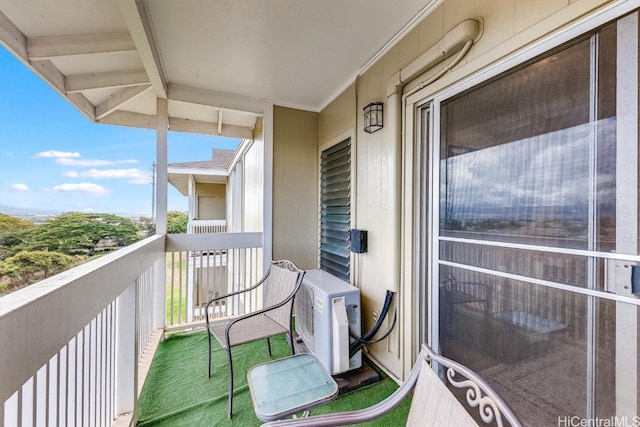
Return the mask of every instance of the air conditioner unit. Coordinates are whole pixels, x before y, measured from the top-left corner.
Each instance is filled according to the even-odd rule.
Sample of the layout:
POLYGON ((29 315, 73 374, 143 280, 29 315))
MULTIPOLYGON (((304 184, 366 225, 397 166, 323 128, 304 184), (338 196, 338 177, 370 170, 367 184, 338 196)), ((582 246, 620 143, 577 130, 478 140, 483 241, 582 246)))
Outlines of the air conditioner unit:
POLYGON ((352 341, 349 331, 357 336, 361 336, 360 304, 360 293, 359 289, 322 270, 307 270, 300 288, 295 298, 295 327, 296 331, 307 347, 320 361, 332 375, 345 372, 362 366, 362 357, 360 350, 353 357, 349 358, 349 348, 352 341))

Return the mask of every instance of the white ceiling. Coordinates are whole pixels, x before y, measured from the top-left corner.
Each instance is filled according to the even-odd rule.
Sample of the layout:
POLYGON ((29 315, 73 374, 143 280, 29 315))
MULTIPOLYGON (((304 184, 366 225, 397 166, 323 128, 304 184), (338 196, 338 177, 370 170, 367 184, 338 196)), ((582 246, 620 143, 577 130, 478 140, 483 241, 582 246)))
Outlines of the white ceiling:
POLYGON ((98 122, 155 128, 156 97, 169 99, 170 127, 174 130, 250 138, 256 118, 262 115, 264 102, 318 112, 349 85, 372 58, 391 46, 399 35, 411 28, 441 0, 222 0, 0 0, 0 42, 48 82, 89 118, 98 122))

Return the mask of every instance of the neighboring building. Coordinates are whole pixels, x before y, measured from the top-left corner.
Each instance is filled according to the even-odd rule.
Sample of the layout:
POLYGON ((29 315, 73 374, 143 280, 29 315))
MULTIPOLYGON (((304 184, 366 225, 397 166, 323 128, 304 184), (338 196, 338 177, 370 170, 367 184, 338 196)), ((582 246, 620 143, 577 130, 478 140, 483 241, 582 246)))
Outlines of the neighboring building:
POLYGON ((172 163, 168 164, 168 181, 182 194, 188 197, 188 232, 226 232, 227 208, 227 202, 231 203, 230 196, 228 199, 228 180, 231 164, 234 159, 236 151, 232 150, 217 149, 213 148, 211 160, 190 162, 172 163))

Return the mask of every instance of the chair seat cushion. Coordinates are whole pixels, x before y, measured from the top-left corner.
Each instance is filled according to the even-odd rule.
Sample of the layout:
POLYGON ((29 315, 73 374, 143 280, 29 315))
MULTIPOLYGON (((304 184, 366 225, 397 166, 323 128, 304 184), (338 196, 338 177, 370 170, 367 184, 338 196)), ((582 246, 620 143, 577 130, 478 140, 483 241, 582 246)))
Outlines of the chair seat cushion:
MULTIPOLYGON (((260 339, 282 334, 288 332, 288 330, 272 319, 264 314, 246 318, 232 326, 230 330, 229 337, 231 347, 260 339)), ((213 335, 223 348, 226 348, 225 330, 227 323, 223 323, 210 326, 208 331, 213 335)))

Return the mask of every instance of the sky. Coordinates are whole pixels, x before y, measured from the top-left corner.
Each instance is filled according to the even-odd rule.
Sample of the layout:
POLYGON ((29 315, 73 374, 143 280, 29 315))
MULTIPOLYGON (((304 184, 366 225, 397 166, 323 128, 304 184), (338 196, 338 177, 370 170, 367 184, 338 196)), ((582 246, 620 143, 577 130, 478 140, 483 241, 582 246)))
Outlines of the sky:
MULTIPOLYGON (((0 45, 0 206, 57 212, 73 211, 135 215, 152 215, 152 166, 155 160, 156 130, 141 129, 93 123, 0 45)), ((212 148, 235 149, 240 140, 227 138, 168 132, 168 163, 210 160, 212 148)), ((168 210, 187 211, 188 201, 175 188, 169 185, 168 196, 168 210)))

